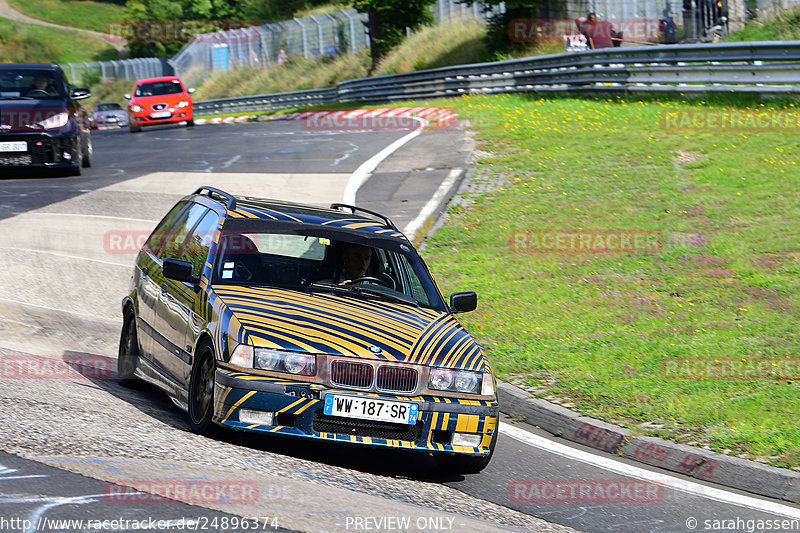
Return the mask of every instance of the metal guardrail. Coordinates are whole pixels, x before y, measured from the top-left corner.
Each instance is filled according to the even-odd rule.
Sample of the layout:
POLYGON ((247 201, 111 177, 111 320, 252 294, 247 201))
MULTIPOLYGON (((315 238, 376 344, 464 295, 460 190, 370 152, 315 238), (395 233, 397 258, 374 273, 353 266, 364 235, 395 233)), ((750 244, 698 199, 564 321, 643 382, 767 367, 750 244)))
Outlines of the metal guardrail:
POLYGON ((376 103, 478 94, 525 92, 556 92, 581 94, 685 92, 791 93, 800 95, 800 41, 757 42, 615 48, 441 68, 407 73, 349 80, 328 89, 291 92, 195 102, 195 112, 214 114, 277 109, 323 103, 346 102, 376 103))

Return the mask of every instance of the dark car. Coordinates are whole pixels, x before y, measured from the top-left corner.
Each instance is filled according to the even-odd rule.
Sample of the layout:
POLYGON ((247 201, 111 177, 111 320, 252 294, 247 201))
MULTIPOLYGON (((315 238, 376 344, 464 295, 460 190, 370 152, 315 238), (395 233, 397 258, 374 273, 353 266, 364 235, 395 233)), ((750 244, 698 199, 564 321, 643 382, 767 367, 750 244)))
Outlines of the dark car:
POLYGON ((80 175, 81 167, 90 167, 92 159, 92 144, 88 114, 78 101, 92 95, 86 88, 72 88, 58 65, 42 64, 0 64, 0 168, 36 169, 61 169, 70 174, 80 175))
POLYGON ((137 256, 130 293, 122 300, 123 322, 117 372, 124 381, 139 377, 165 390, 176 404, 187 411, 191 429, 204 434, 215 424, 240 431, 429 453, 445 471, 475 473, 487 466, 498 438, 498 407, 494 372, 483 350, 452 314, 476 309, 477 297, 474 292, 453 293, 447 304, 411 242, 385 217, 361 208, 340 204, 326 208, 233 195, 205 186, 178 202, 159 223, 137 256))
POLYGON ((128 125, 128 113, 118 102, 101 102, 96 105, 94 109, 94 118, 98 127, 123 127, 128 125))
POLYGON ((140 132, 143 126, 184 122, 189 127, 194 126, 193 113, 193 104, 191 94, 195 88, 186 89, 179 78, 174 76, 161 77, 144 79, 136 81, 132 95, 126 93, 125 98, 130 100, 128 108, 129 116, 129 127, 131 132, 140 132))

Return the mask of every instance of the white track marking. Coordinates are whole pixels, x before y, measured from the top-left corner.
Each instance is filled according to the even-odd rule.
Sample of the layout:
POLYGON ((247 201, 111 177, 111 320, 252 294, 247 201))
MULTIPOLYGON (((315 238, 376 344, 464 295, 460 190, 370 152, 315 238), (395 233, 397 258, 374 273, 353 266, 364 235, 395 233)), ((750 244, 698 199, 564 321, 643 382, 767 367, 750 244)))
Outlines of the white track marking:
POLYGON ((405 228, 403 232, 409 239, 413 240, 417 231, 422 227, 428 217, 433 214, 444 197, 452 187, 455 181, 463 170, 458 168, 451 170, 447 178, 441 184, 431 199, 426 204, 415 219, 410 222, 405 228))
POLYGON ((540 449, 571 459, 585 463, 619 474, 644 480, 656 482, 678 491, 754 510, 761 511, 796 519, 800 519, 800 509, 735 493, 667 475, 624 463, 610 458, 582 451, 528 432, 506 423, 500 423, 500 432, 521 442, 540 449))
POLYGON ((125 264, 89 258, 88 257, 65 254, 57 252, 45 250, 40 250, 28 248, 8 247, 0 247, 0 250, 9 250, 43 254, 47 254, 60 257, 84 261, 89 261, 109 265, 122 267, 131 269, 133 264, 125 264))
POLYGON ((343 198, 343 203, 355 205, 356 201, 356 194, 358 190, 368 178, 370 174, 380 163, 394 152, 423 131, 428 122, 424 119, 417 117, 410 117, 419 123, 419 127, 406 135, 395 141, 363 163, 354 171, 346 186, 343 198))

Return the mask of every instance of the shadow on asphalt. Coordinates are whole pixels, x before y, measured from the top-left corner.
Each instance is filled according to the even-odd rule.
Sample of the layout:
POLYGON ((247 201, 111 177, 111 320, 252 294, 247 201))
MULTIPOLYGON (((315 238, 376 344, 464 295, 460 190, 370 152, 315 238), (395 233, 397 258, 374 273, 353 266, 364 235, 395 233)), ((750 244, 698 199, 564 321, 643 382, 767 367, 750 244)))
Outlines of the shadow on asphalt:
MULTIPOLYGON (((443 473, 429 453, 419 452, 318 441, 279 435, 269 435, 238 431, 216 426, 206 438, 247 448, 316 462, 382 476, 409 478, 413 480, 440 483, 450 483, 464 480, 463 476, 443 473)), ((71 365, 94 385, 134 407, 142 413, 179 431, 190 432, 186 413, 179 409, 163 391, 147 383, 139 380, 121 385, 115 376, 99 378, 96 370, 86 366, 71 365)), ((64 353, 65 361, 70 365, 69 358, 75 353, 64 353)), ((135 437, 135 428, 131 426, 131 436, 135 437)), ((116 362, 111 358, 105 358, 115 366, 116 362)))

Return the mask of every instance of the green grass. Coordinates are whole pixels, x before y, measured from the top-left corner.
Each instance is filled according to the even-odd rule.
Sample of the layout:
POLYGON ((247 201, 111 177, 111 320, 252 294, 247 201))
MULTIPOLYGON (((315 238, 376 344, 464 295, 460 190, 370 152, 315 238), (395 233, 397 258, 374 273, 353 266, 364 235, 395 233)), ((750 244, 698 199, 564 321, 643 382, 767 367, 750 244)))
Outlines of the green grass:
POLYGON ((572 406, 584 414, 623 424, 638 434, 656 435, 766 460, 774 465, 800 467, 800 427, 797 422, 798 380, 679 379, 664 370, 666 362, 705 362, 726 359, 773 362, 789 358, 799 359, 800 289, 800 189, 796 186, 800 169, 800 140, 794 131, 675 131, 662 128, 661 114, 666 110, 713 109, 718 106, 765 110, 764 104, 664 101, 557 99, 509 95, 467 97, 437 104, 452 107, 473 124, 481 153, 476 181, 496 186, 470 197, 450 210, 446 224, 427 240, 425 256, 446 294, 458 290, 477 290, 480 300, 479 309, 461 318, 486 349, 502 379, 524 381, 541 396, 572 406), (517 251, 510 243, 512 232, 521 230, 566 231, 663 231, 663 247, 654 253, 550 253, 517 251))
POLYGON ((33 18, 65 26, 82 28, 100 32, 106 32, 106 23, 124 19, 125 0, 8 0, 11 7, 17 11, 33 18))
POLYGON ((118 55, 114 48, 101 40, 79 32, 23 23, 16 22, 0 17, 0 56, 6 62, 31 62, 62 63, 116 59, 118 55))
POLYGON ((775 16, 764 22, 758 21, 750 21, 743 30, 731 34, 726 40, 735 42, 746 41, 796 40, 800 39, 800 9, 796 9, 784 10, 775 16))

